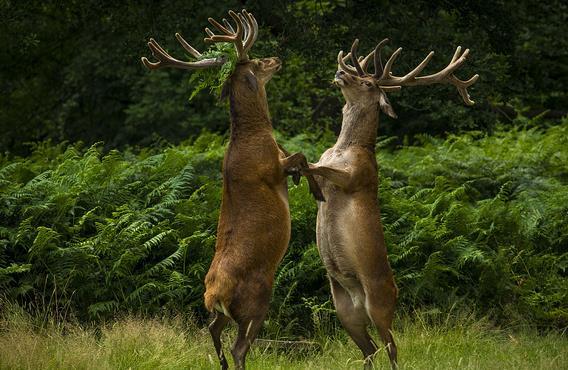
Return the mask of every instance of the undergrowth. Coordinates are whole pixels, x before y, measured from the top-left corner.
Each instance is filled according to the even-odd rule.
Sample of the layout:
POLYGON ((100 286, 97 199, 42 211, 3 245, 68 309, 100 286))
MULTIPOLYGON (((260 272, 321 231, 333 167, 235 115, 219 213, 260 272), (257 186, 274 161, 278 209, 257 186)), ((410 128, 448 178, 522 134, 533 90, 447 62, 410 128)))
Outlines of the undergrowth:
MULTIPOLYGON (((213 134, 204 134, 195 141, 163 149, 103 153, 100 144, 85 149, 79 145, 37 143, 31 156, 24 158, 0 157, 0 289, 5 297, 33 311, 48 308, 62 316, 73 316, 80 320, 104 320, 121 313, 191 312, 199 322, 207 316, 202 307, 203 280, 213 253, 221 190, 221 162, 224 150, 224 138, 213 134)), ((568 122, 547 129, 516 128, 491 134, 471 133, 440 140, 424 136, 420 145, 388 150, 389 140, 381 140, 377 151, 381 178, 379 194, 390 259, 400 291, 400 309, 416 308, 444 312, 454 306, 474 306, 479 313, 503 325, 512 326, 528 321, 537 327, 565 328, 568 324, 568 131, 568 122)), ((313 311, 333 317, 327 280, 315 246, 315 224, 316 206, 304 182, 289 189, 293 232, 290 248, 276 276, 272 307, 265 326, 265 335, 276 337, 308 336, 322 330, 313 311)), ((328 134, 319 139, 304 135, 280 141, 290 151, 303 150, 313 162, 334 139, 328 134)))
POLYGON ((189 99, 193 99, 199 92, 207 88, 217 96, 220 96, 222 87, 231 75, 236 67, 237 61, 237 55, 233 44, 229 43, 215 43, 207 51, 202 54, 202 59, 213 58, 222 58, 227 61, 219 68, 211 68, 199 69, 192 72, 189 82, 189 86, 194 86, 189 99))
MULTIPOLYGON (((127 316, 94 326, 79 324, 71 320, 63 321, 32 316, 12 305, 0 315, 0 369, 215 369, 219 366, 207 329, 201 329, 188 317, 145 318, 138 316, 127 316)), ((453 312, 433 317, 428 313, 415 311, 396 320, 394 333, 397 343, 401 369, 562 369, 568 361, 568 350, 565 336, 552 332, 541 335, 527 328, 513 331, 495 328, 488 321, 464 312, 453 312)), ((317 336, 308 341, 280 342, 260 339, 255 342, 247 358, 247 369, 360 369, 363 365, 360 351, 342 332, 336 331, 323 336, 317 336)), ((224 333, 222 338, 228 359, 232 366, 229 349, 236 336, 236 330, 232 329, 224 333)), ((376 355, 374 369, 390 369, 386 354, 381 349, 376 355)))

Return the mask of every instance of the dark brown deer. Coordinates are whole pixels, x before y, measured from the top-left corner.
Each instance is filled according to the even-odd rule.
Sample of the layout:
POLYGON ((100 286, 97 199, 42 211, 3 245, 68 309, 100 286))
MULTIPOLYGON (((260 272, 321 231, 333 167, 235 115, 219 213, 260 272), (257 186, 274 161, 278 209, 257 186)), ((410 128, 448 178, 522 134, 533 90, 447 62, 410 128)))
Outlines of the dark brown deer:
MULTIPOLYGON (((280 68, 281 64, 278 58, 250 59, 247 55, 257 37, 258 27, 256 19, 243 9, 242 13, 228 12, 236 25, 236 29, 224 18, 223 25, 211 18, 209 22, 222 34, 215 34, 206 27, 206 42, 229 42, 235 45, 238 60, 236 68, 223 88, 230 101, 231 129, 230 139, 223 163, 223 192, 214 258, 205 279, 205 307, 216 315, 209 328, 222 369, 228 369, 228 364, 223 352, 220 337, 222 330, 232 318, 238 325, 238 333, 232 351, 235 367, 244 369, 246 355, 262 324, 269 306, 275 272, 288 246, 291 231, 287 185, 287 175, 297 173, 300 167, 308 167, 305 157, 299 153, 289 156, 279 147, 273 136, 265 89, 265 85, 280 68)), ((192 69, 216 67, 225 63, 225 58, 205 59, 178 34, 175 35, 185 49, 200 61, 194 62, 184 62, 174 59, 152 39, 148 44, 153 54, 159 61, 153 63, 142 57, 143 64, 152 69, 169 66, 177 68, 192 69)), ((307 179, 315 199, 324 200, 312 176, 307 179)))
POLYGON ((438 73, 426 76, 418 76, 433 56, 433 51, 411 72, 401 77, 392 75, 391 68, 401 49, 396 50, 383 67, 379 52, 387 40, 385 38, 365 59, 357 56, 358 39, 353 44, 350 53, 345 57, 341 51, 338 56, 338 69, 333 82, 339 86, 346 101, 343 111, 342 128, 336 144, 322 155, 318 163, 303 171, 314 175, 326 199, 326 203, 319 203, 317 219, 317 243, 320 255, 327 270, 334 302, 341 323, 363 353, 366 368, 372 367, 372 358, 379 348, 366 331, 369 323, 376 327, 382 340, 385 344, 392 367, 397 368, 397 350, 391 330, 398 290, 388 261, 377 195, 378 187, 378 176, 375 147, 380 109, 391 117, 396 116, 386 96, 386 91, 397 90, 404 86, 426 85, 437 83, 447 83, 456 86, 466 104, 473 104, 466 89, 477 80, 478 74, 467 81, 458 80, 453 74, 465 61, 469 51, 458 47, 449 65, 438 73), (373 75, 367 71, 367 64, 372 58, 375 67, 373 75), (350 58, 352 66, 346 63, 350 58))

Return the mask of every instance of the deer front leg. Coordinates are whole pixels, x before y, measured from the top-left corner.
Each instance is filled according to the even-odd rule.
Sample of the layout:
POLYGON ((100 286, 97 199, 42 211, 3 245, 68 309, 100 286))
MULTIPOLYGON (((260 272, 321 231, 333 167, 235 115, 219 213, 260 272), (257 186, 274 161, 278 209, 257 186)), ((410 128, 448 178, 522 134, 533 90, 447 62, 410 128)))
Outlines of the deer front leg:
MULTIPOLYGON (((285 174, 294 176, 295 173, 301 174, 302 170, 308 169, 309 165, 305 157, 302 153, 296 153, 280 160, 280 162, 285 174)), ((310 192, 316 200, 321 201, 326 201, 317 182, 311 174, 307 173, 303 174, 306 178, 308 182, 310 192)), ((297 186, 299 180, 298 178, 298 182, 294 181, 297 186)))
POLYGON ((345 190, 348 190, 352 185, 352 173, 347 169, 341 169, 330 166, 321 166, 310 164, 307 169, 302 169, 301 171, 303 175, 308 175, 308 174, 321 176, 331 182, 345 190))
POLYGON ((292 155, 286 151, 279 145, 279 148, 286 157, 286 158, 280 160, 283 170, 286 175, 291 175, 293 181, 295 185, 298 185, 301 177, 300 171, 298 167, 302 162, 302 160, 307 162, 305 156, 300 153, 296 153, 292 155))

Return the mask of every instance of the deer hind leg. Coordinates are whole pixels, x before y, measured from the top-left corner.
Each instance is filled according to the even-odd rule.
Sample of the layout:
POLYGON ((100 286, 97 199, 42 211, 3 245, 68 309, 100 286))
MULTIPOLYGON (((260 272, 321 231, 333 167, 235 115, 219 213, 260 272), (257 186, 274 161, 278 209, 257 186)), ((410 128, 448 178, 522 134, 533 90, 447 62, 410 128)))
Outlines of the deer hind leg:
MULTIPOLYGON (((365 360, 365 368, 368 369, 372 368, 372 357, 377 350, 377 346, 367 332, 367 327, 369 323, 369 319, 365 310, 364 303, 354 304, 350 294, 338 281, 330 276, 330 281, 333 299, 338 317, 342 325, 362 352, 365 360)), ((365 299, 363 293, 361 288, 361 298, 365 299)))
POLYGON ((268 310, 270 298, 272 290, 272 286, 261 279, 256 281, 253 274, 247 282, 246 286, 241 287, 234 299, 234 303, 231 308, 234 318, 238 325, 238 330, 237 337, 231 350, 235 368, 240 370, 244 370, 246 357, 250 347, 256 338, 261 328, 268 310))
POLYGON ((397 348, 392 333, 392 324, 394 317, 394 313, 397 295, 397 289, 393 279, 386 279, 379 282, 366 290, 366 297, 365 308, 370 319, 373 324, 377 329, 382 340, 386 347, 389 358, 393 369, 397 369, 397 348))
POLYGON ((216 316, 209 326, 209 329, 221 367, 224 370, 228 369, 228 364, 223 352, 222 347, 220 336, 223 329, 226 325, 229 322, 230 318, 220 312, 216 312, 216 316))
POLYGON ((265 315, 265 311, 264 313, 253 318, 241 321, 238 325, 238 331, 237 338, 232 349, 232 355, 234 360, 235 368, 239 370, 245 370, 245 364, 246 356, 251 346, 262 326, 265 315))

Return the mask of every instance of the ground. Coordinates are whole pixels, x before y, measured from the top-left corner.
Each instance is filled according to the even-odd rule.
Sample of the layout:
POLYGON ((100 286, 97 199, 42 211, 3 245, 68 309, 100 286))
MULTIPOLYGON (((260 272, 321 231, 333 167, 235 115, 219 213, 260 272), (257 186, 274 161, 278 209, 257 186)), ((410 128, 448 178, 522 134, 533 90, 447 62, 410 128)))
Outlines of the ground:
MULTIPOLYGON (((218 364, 206 329, 200 328, 187 319, 146 319, 127 317, 106 325, 89 328, 75 324, 59 324, 49 320, 30 320, 29 316, 12 314, 2 319, 0 327, 0 369, 218 369, 218 364)), ((410 319, 399 319, 395 332, 399 350, 401 369, 531 369, 568 369, 568 340, 563 332, 537 333, 534 329, 522 328, 498 329, 487 321, 465 317, 431 323, 427 323, 422 314, 410 319)), ((306 341, 312 343, 286 350, 289 345, 272 346, 263 341, 254 346, 248 357, 247 369, 361 369, 362 365, 359 351, 339 327, 333 336, 320 334, 317 339, 306 341)), ((390 369, 385 353, 379 353, 375 362, 377 369, 390 369)), ((234 331, 230 330, 223 336, 226 344, 234 337, 234 331)))

